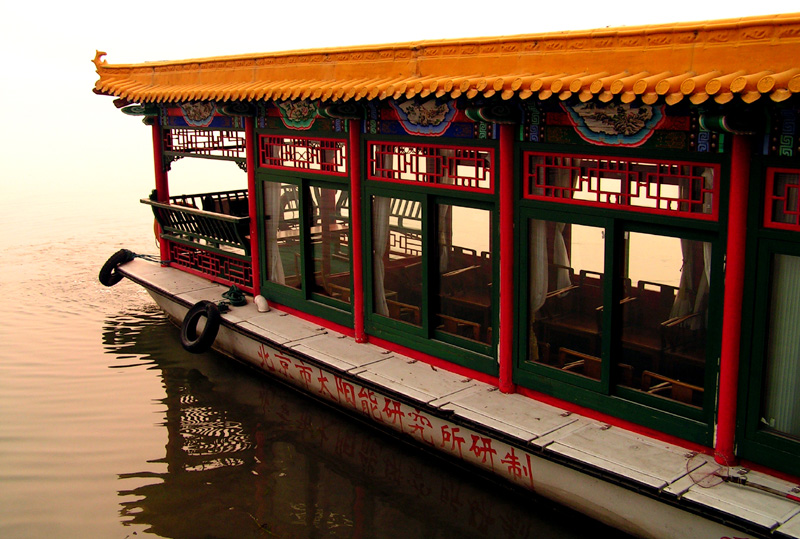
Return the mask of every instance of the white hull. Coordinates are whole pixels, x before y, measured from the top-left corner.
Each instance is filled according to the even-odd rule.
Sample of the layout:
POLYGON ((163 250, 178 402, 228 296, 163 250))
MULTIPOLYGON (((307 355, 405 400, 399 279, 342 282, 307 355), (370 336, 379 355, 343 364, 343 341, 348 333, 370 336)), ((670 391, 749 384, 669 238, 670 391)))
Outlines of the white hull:
MULTIPOLYGON (((707 490, 693 484, 685 468, 690 456, 686 450, 548 406, 520 395, 504 395, 489 386, 367 344, 356 344, 354 340, 277 310, 259 314, 252 303, 226 312, 213 348, 316 397, 392 430, 420 445, 482 469, 635 536, 647 538, 740 538, 766 536, 779 518, 784 518, 783 532, 795 537, 800 504, 726 483, 707 490), (724 522, 742 524, 734 528, 724 522), (752 535, 741 530, 756 530, 752 535)), ((192 304, 203 299, 218 301, 224 288, 178 271, 136 260, 120 268, 124 274, 145 287, 162 309, 179 324, 192 304)))

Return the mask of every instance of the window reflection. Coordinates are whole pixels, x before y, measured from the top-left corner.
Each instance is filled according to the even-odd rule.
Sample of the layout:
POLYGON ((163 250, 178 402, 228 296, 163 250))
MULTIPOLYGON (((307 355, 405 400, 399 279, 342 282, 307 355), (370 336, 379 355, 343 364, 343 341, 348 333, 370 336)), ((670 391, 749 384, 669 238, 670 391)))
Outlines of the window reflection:
POLYGON ((532 220, 529 228, 531 253, 530 292, 530 311, 533 322, 530 343, 529 360, 600 380, 601 327, 599 318, 602 314, 604 241, 602 228, 559 222, 532 220))
POLYGON ((335 189, 311 187, 311 216, 310 236, 314 263, 313 286, 312 290, 317 293, 349 303, 351 299, 349 226, 349 192, 335 189))
POLYGON ((622 321, 622 358, 619 366, 627 365, 628 375, 619 382, 651 394, 697 406, 702 405, 705 370, 705 356, 708 298, 711 261, 711 248, 709 243, 686 239, 630 232, 628 242, 627 263, 621 276, 623 283, 623 297, 620 301, 622 321))
MULTIPOLYGON (((711 243, 686 239, 634 232, 630 232, 613 244, 615 257, 620 259, 615 315, 621 330, 617 341, 612 343, 612 365, 610 369, 612 383, 690 405, 701 406, 703 399, 708 299, 711 258, 711 243)), ((531 331, 528 361, 597 380, 601 379, 603 342, 612 336, 610 329, 604 327, 606 308, 604 263, 606 246, 603 228, 560 222, 531 220, 529 224, 531 269, 529 275, 531 331)))
POLYGON ((373 200, 372 211, 373 237, 373 308, 375 313, 417 326, 422 326, 422 204, 418 201, 375 196, 373 200))
POLYGON ((265 213, 268 217, 266 222, 267 278, 271 282, 295 288, 301 288, 301 278, 300 206, 298 189, 297 185, 275 182, 264 182, 264 203, 265 213))
POLYGON ((439 309, 437 313, 437 329, 446 333, 490 344, 492 338, 491 317, 492 288, 491 233, 491 215, 490 211, 442 204, 437 206, 438 218, 438 270, 439 309))
POLYGON ((265 223, 267 279, 271 282, 298 289, 302 288, 302 278, 304 261, 302 239, 304 233, 308 239, 311 248, 305 253, 313 260, 306 263, 309 268, 313 266, 313 273, 309 281, 312 292, 350 303, 351 299, 349 225, 349 193, 344 190, 311 186, 305 192, 305 198, 301 197, 301 190, 297 185, 275 182, 264 182, 264 207, 267 218, 265 223), (301 226, 301 207, 304 203, 307 207, 306 224, 301 226))

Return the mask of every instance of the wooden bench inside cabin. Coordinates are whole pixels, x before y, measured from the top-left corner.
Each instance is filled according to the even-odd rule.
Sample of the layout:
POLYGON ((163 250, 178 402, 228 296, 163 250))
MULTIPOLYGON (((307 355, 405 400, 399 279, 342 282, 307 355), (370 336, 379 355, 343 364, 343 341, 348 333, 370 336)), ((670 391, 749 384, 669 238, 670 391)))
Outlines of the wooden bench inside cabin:
MULTIPOLYGON (((561 370, 578 373, 596 380, 601 380, 602 364, 601 358, 566 348, 561 347, 558 353, 558 365, 561 370)), ((617 383, 627 386, 631 386, 633 382, 633 377, 634 371, 631 365, 621 363, 617 365, 617 383)))
POLYGON ((481 326, 479 323, 442 314, 437 314, 439 321, 438 329, 451 334, 469 338, 476 341, 480 341, 481 331, 481 326))
POLYGON ((642 374, 642 390, 650 394, 663 396, 686 404, 697 406, 701 406, 704 391, 702 387, 671 378, 651 371, 644 371, 642 374))
POLYGON ((602 313, 601 309, 603 302, 603 274, 587 270, 581 270, 576 283, 548 292, 543 307, 538 311, 541 317, 536 324, 542 328, 542 341, 555 345, 556 349, 577 338, 584 341, 585 351, 598 352, 602 313))
POLYGON ((386 299, 387 306, 389 311, 389 317, 393 319, 410 323, 417 326, 421 326, 421 311, 419 306, 405 303, 398 301, 386 299))

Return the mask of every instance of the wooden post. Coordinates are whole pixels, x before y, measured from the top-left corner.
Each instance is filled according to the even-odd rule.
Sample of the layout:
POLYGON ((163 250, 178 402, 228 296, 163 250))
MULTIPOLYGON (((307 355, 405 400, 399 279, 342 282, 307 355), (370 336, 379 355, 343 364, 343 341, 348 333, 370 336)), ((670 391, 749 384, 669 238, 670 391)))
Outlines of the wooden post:
POLYGON ((745 253, 751 150, 751 140, 745 135, 733 134, 726 254, 726 268, 725 272, 721 354, 720 359, 719 403, 717 422, 717 433, 715 445, 715 458, 718 463, 728 466, 736 463, 735 450, 735 437, 742 312, 742 303, 744 284, 745 253))
POLYGON ((353 288, 351 298, 353 309, 355 341, 361 343, 367 342, 364 320, 365 315, 364 300, 362 233, 362 226, 361 167, 361 120, 348 120, 350 188, 350 205, 352 266, 353 270, 352 279, 353 288))
POLYGON ((513 313, 514 297, 513 274, 514 249, 513 180, 513 146, 514 126, 509 124, 500 124, 500 145, 498 154, 499 172, 498 176, 499 190, 500 234, 500 287, 499 291, 500 297, 498 358, 499 368, 499 390, 504 393, 513 393, 515 389, 512 381, 513 369, 513 313))
MULTIPOLYGON (((156 117, 151 129, 155 175, 156 195, 158 202, 169 203, 169 189, 168 174, 164 165, 163 154, 163 146, 162 131, 160 125, 160 118, 156 117)), ((156 232, 160 250, 160 257, 163 266, 169 265, 170 253, 169 242, 160 238, 161 228, 156 222, 156 232)))
POLYGON ((259 232, 259 220, 257 219, 256 182, 256 155, 257 149, 255 135, 255 124, 254 117, 250 116, 245 116, 245 142, 248 195, 248 211, 250 218, 250 223, 249 227, 250 235, 250 244, 251 266, 254 296, 260 295, 260 280, 259 232))

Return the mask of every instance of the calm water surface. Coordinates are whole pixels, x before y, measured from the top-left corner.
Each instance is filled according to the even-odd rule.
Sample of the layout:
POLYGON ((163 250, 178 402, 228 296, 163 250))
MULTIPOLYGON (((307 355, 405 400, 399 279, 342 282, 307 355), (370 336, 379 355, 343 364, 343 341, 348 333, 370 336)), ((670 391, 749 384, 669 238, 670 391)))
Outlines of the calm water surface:
POLYGON ((139 193, 116 188, 94 190, 91 209, 81 193, 57 192, 47 196, 17 192, 0 200, 0 292, 5 309, 0 334, 0 538, 145 536, 200 538, 289 537, 456 537, 573 538, 603 535, 604 527, 533 496, 506 488, 386 436, 216 354, 190 355, 181 349, 177 332, 142 290, 126 280, 111 289, 100 286, 95 279, 101 264, 121 246, 142 253, 157 253, 150 234, 152 217, 135 201, 150 190, 144 181, 139 193))

